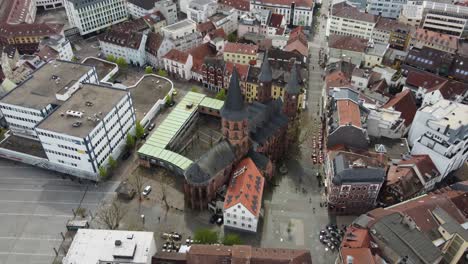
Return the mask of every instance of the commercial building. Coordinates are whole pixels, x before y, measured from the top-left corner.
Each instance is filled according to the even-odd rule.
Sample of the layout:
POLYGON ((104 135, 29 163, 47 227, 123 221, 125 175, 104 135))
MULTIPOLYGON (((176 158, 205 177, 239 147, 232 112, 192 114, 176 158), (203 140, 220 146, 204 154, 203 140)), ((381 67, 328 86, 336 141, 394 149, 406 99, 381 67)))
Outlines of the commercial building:
POLYGON ((314 1, 310 0, 300 0, 292 2, 287 0, 250 0, 250 10, 255 9, 267 9, 272 11, 272 13, 284 15, 288 25, 310 27, 312 26, 313 18, 314 1))
POLYGON ((466 117, 468 114, 468 106, 446 100, 441 100, 431 105, 422 106, 417 112, 408 136, 409 144, 413 147, 410 153, 414 155, 425 154, 429 155, 440 173, 442 178, 446 177, 449 173, 461 167, 468 158, 468 121, 466 117))
POLYGON ((153 232, 147 232, 112 230, 86 229, 79 229, 76 234, 70 247, 63 261, 64 264, 87 263, 117 263, 140 264, 151 264, 153 256, 157 250, 153 232))
POLYGON ((257 45, 238 43, 233 43, 229 42, 225 44, 224 51, 223 55, 224 61, 229 62, 246 65, 250 64, 253 60, 256 63, 258 52, 258 47, 257 45))
POLYGON ((64 0, 64 4, 70 26, 75 27, 79 30, 80 35, 85 35, 97 32, 115 24, 117 24, 126 20, 128 16, 126 2, 125 0, 64 0))
POLYGON ((116 58, 124 58, 127 63, 139 66, 145 65, 146 61, 146 57, 145 48, 148 37, 148 33, 130 32, 123 32, 114 30, 110 30, 99 37, 99 43, 102 53, 107 56, 113 55, 116 58))
POLYGON ((380 18, 373 30, 372 35, 372 40, 377 43, 389 44, 391 48, 402 50, 406 50, 410 41, 412 33, 412 28, 394 19, 380 18))
POLYGON ((449 53, 454 54, 458 51, 458 38, 454 36, 433 31, 421 28, 418 28, 414 33, 411 38, 410 47, 415 47, 413 48, 421 49, 425 46, 438 50, 449 53))
POLYGON ((330 61, 334 61, 345 60, 353 64, 360 66, 364 62, 365 58, 365 54, 368 48, 373 44, 368 41, 370 40, 363 38, 359 38, 351 36, 339 35, 331 35, 329 38, 328 52, 330 61))
POLYGON ((177 49, 181 51, 186 51, 193 48, 198 46, 202 41, 202 37, 201 33, 197 31, 197 24, 193 21, 189 19, 185 19, 175 23, 162 28, 162 34, 164 37, 163 41, 160 46, 161 52, 164 55, 172 49, 177 49))
POLYGON ((177 6, 175 2, 171 0, 162 0, 158 1, 154 4, 155 10, 159 10, 164 17, 165 17, 167 24, 167 25, 171 25, 177 22, 178 21, 177 10, 177 6))
POLYGON ((164 69, 168 72, 170 76, 184 79, 189 80, 192 78, 191 73, 191 69, 193 65, 193 59, 192 55, 186 52, 177 50, 176 49, 172 49, 163 57, 163 61, 164 69))
POLYGON ((63 29, 64 25, 60 24, 52 24, 48 23, 36 24, 14 24, 0 23, 0 44, 7 45, 13 45, 23 54, 32 54, 37 51, 38 46, 40 42, 43 38, 52 36, 57 35, 63 35, 63 29))
POLYGON ((424 20, 422 23, 422 28, 446 34, 453 35, 453 36, 463 38, 468 36, 468 7, 446 3, 425 1, 422 2, 423 8, 423 12, 424 20))
POLYGON ((189 3, 187 10, 187 17, 192 20, 198 23, 202 23, 207 21, 209 17, 215 14, 217 10, 217 2, 214 0, 194 0, 189 3))
POLYGON ((36 0, 36 5, 37 7, 41 7, 45 9, 46 10, 54 9, 63 7, 63 1, 65 0, 36 0))
POLYGON ((357 214, 365 212, 375 207, 378 195, 386 177, 386 169, 384 164, 376 157, 372 157, 369 155, 362 155, 355 153, 343 151, 329 151, 326 163, 326 178, 327 198, 328 208, 330 212, 337 214, 357 214))
POLYGON ((404 5, 402 7, 400 15, 398 19, 400 22, 409 26, 415 27, 420 27, 421 24, 423 20, 423 16, 424 6, 423 6, 421 1, 406 1, 408 2, 404 5))
POLYGON ((236 9, 227 7, 229 8, 218 8, 216 13, 208 18, 208 20, 212 22, 215 25, 216 29, 223 29, 223 30, 226 34, 230 34, 238 30, 238 13, 236 9))
POLYGON ((384 17, 385 18, 390 18, 394 19, 399 17, 403 5, 407 4, 407 0, 368 0, 366 9, 368 13, 384 17))
POLYGON ((343 35, 363 38, 368 40, 371 39, 373 30, 378 20, 377 16, 367 13, 362 12, 357 8, 344 1, 333 5, 331 8, 331 12, 329 17, 327 21, 327 28, 326 35, 329 36, 332 34, 343 35))
POLYGON ((224 226, 236 229, 244 230, 252 232, 256 232, 259 219, 262 202, 263 191, 265 179, 251 158, 245 158, 236 165, 233 171, 225 197, 223 214, 224 216, 224 226))
POLYGON ((129 15, 133 17, 131 18, 137 19, 142 17, 153 12, 155 9, 155 4, 158 0, 127 0, 127 8, 129 15))
POLYGON ((241 16, 245 15, 251 11, 250 8, 250 4, 249 0, 221 0, 217 3, 222 7, 228 7, 236 9, 238 13, 238 18, 240 19, 241 16))
POLYGON ((74 56, 70 41, 67 39, 62 35, 55 35, 48 37, 44 37, 41 41, 39 45, 39 50, 41 50, 46 47, 47 47, 53 50, 57 54, 56 59, 71 61, 74 56))

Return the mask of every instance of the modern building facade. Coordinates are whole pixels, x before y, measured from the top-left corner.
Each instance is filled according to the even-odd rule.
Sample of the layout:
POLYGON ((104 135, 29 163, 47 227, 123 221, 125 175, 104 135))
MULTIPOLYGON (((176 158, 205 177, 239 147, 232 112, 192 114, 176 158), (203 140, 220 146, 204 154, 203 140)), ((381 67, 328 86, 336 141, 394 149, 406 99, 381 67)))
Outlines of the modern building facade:
POLYGON ((357 8, 344 1, 333 5, 331 8, 331 12, 329 17, 327 21, 327 30, 326 32, 327 36, 333 34, 350 36, 363 38, 367 39, 371 39, 373 30, 378 20, 377 16, 367 13, 362 12, 357 8))
POLYGON ((424 19, 422 23, 422 28, 454 36, 463 38, 468 36, 468 7, 464 6, 456 5, 445 3, 425 1, 422 3, 423 7, 423 13, 424 19))
POLYGON ((198 23, 202 23, 207 21, 209 17, 215 14, 217 10, 217 2, 214 0, 194 0, 189 3, 189 5, 187 9, 187 17, 192 20, 198 23))
POLYGON ((408 0, 368 0, 366 9, 368 13, 380 16, 387 18, 391 18, 394 19, 398 18, 401 12, 402 6, 406 4, 408 0))
POLYGON ((155 8, 155 10, 159 10, 163 15, 166 19, 167 25, 171 25, 177 22, 178 21, 177 10, 177 6, 175 2, 171 0, 162 0, 158 1, 154 4, 155 8))
POLYGON ((63 7, 63 1, 65 0, 36 0, 36 5, 37 7, 41 7, 45 9, 46 10, 54 9, 63 7))
POLYGON ((69 22, 71 27, 76 27, 79 31, 81 36, 97 32, 115 24, 117 24, 126 20, 128 16, 127 8, 125 0, 64 0, 64 4, 69 22))
POLYGON ((311 27, 313 19, 314 1, 308 0, 292 1, 282 0, 278 1, 274 0, 250 0, 250 10, 255 9, 267 9, 273 11, 271 13, 280 14, 284 16, 288 25, 300 26, 311 27))
POLYGON ((441 100, 431 105, 422 106, 417 112, 408 136, 409 143, 412 147, 411 154, 415 155, 424 154, 429 155, 440 173, 442 178, 446 177, 449 173, 461 167, 468 158, 468 121, 466 117, 468 114, 468 106, 446 100, 441 100))
POLYGON ((68 39, 61 35, 54 35, 52 36, 43 38, 39 45, 39 49, 40 49, 46 46, 52 49, 57 52, 57 58, 61 60, 71 61, 74 56, 73 49, 72 49, 70 41, 68 39))

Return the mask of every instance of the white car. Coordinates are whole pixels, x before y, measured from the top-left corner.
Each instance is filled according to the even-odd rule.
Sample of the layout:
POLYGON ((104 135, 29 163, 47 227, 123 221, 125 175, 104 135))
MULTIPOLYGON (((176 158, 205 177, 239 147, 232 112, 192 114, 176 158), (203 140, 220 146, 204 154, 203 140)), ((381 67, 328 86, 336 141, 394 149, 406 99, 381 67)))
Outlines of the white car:
POLYGON ((146 196, 151 192, 152 188, 152 187, 148 185, 148 186, 145 187, 142 193, 143 196, 146 196))

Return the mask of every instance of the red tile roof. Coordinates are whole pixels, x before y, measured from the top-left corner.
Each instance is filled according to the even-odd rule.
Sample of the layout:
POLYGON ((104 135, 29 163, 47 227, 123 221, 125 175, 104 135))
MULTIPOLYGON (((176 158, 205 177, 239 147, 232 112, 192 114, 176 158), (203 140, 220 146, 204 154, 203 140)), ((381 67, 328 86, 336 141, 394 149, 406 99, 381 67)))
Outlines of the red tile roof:
POLYGON ((271 27, 279 28, 281 25, 282 20, 283 22, 283 15, 279 14, 271 14, 269 25, 271 27))
MULTIPOLYGON (((33 1, 34 0, 9 0, 5 2, 11 1, 11 4, 8 10, 10 10, 10 11, 8 15, 7 22, 11 24, 15 24, 22 23, 26 22, 26 16, 29 16, 29 7, 33 1)), ((35 3, 32 4, 35 5, 35 3)))
POLYGON ((225 210, 240 203, 246 208, 255 216, 259 216, 261 206, 264 184, 265 180, 253 161, 249 158, 245 158, 239 162, 233 171, 227 192, 224 207, 225 210))
POLYGON ((426 29, 420 28, 415 31, 415 32, 412 36, 412 38, 422 42, 425 42, 433 44, 440 46, 447 46, 451 49, 457 50, 458 48, 458 38, 454 36, 437 32, 428 30, 426 29))
POLYGON ((339 121, 339 125, 345 126, 346 125, 351 124, 357 127, 361 127, 361 118, 359 106, 354 102, 351 100, 338 100, 337 103, 337 108, 339 121))
POLYGON ((455 96, 457 95, 461 96, 468 92, 468 84, 452 80, 447 80, 442 83, 433 87, 434 88, 428 89, 427 93, 429 93, 438 90, 445 99, 451 99, 455 96))
POLYGON ((0 36, 8 38, 9 37, 20 37, 37 36, 41 37, 42 36, 49 36, 53 35, 60 34, 63 29, 64 25, 62 24, 45 23, 37 24, 16 24, 12 25, 4 23, 0 23, 0 36))
POLYGON ((376 23, 378 19, 378 16, 377 16, 367 13, 362 12, 357 8, 344 1, 336 4, 332 6, 332 15, 334 16, 351 19, 353 20, 364 21, 370 23, 376 23))
MULTIPOLYGON (((289 7, 291 4, 291 0, 263 0, 261 2, 264 4, 283 5, 289 7)), ((314 1, 312 0, 295 0, 295 5, 298 6, 303 7, 307 7, 312 8, 314 4, 314 1)))
POLYGON ((241 81, 245 81, 247 78, 248 77, 249 65, 237 64, 230 62, 226 62, 225 65, 225 76, 231 76, 234 66, 235 66, 240 77, 241 81))
POLYGON ((212 47, 210 43, 206 43, 199 45, 189 50, 188 49, 188 53, 192 55, 193 58, 196 58, 202 60, 206 57, 211 57, 215 55, 216 55, 216 51, 214 47, 212 47))
POLYGON ((186 63, 189 56, 189 53, 181 51, 175 49, 171 49, 163 58, 181 63, 185 64, 186 63))
POLYGON ((325 80, 327 88, 342 87, 351 85, 351 83, 347 76, 341 71, 336 71, 329 74, 325 77, 325 80))
POLYGON ((220 0, 219 3, 224 5, 232 7, 238 10, 245 11, 247 12, 250 11, 250 1, 246 0, 220 0))
POLYGON ((113 30, 109 30, 103 35, 99 37, 99 40, 103 42, 112 43, 112 44, 133 49, 139 49, 143 36, 143 34, 138 32, 128 32, 113 30))
POLYGON ((392 109, 401 112, 401 116, 405 119, 405 124, 407 127, 411 124, 413 120, 417 110, 416 101, 410 89, 406 89, 396 95, 385 104, 382 108, 392 109))
POLYGON ((407 160, 403 160, 399 162, 399 165, 414 164, 419 170, 423 175, 429 175, 429 177, 432 175, 439 175, 440 173, 435 165, 429 155, 412 155, 412 157, 411 158, 407 160))
POLYGON ((157 53, 163 40, 163 36, 157 33, 151 32, 149 32, 148 35, 147 41, 145 46, 145 50, 149 53, 155 56, 157 56, 157 53))
POLYGON ((208 34, 210 38, 210 39, 214 39, 218 37, 225 39, 227 39, 227 36, 223 28, 219 28, 217 29, 212 31, 208 33, 208 34))
POLYGON ((329 40, 329 46, 330 48, 346 50, 364 53, 368 45, 368 40, 363 38, 359 38, 350 36, 334 35, 330 35, 329 40))
POLYGON ((446 79, 440 76, 427 72, 416 70, 410 70, 407 75, 406 84, 416 87, 420 87, 428 89, 435 87, 435 86, 440 84, 446 80, 446 79))
POLYGON ((347 229, 342 241, 341 246, 341 247, 352 248, 357 248, 370 247, 370 237, 368 229, 355 227, 356 226, 349 226, 347 229))
POLYGON ((234 53, 250 55, 254 55, 257 54, 258 50, 258 46, 256 45, 249 44, 237 43, 227 42, 224 48, 224 52, 234 53))
POLYGON ((146 23, 152 26, 166 19, 163 14, 159 11, 155 11, 155 12, 145 15, 143 18, 146 23))
POLYGON ((341 263, 348 263, 347 260, 348 256, 352 257, 353 259, 353 263, 361 263, 372 264, 376 264, 375 260, 369 248, 342 248, 340 253, 341 255, 341 259, 344 261, 341 263))
POLYGON ((112 30, 121 32, 126 33, 141 32, 145 30, 149 29, 149 27, 144 18, 138 18, 140 19, 132 20, 128 20, 118 24, 112 26, 111 28, 112 30))
POLYGON ((197 24, 197 31, 198 31, 203 34, 205 34, 216 29, 215 25, 210 21, 208 21, 203 23, 197 24))
POLYGON ((286 51, 293 52, 297 52, 302 55, 304 56, 308 56, 308 48, 307 46, 303 44, 301 40, 298 39, 294 41, 289 43, 285 46, 283 50, 286 51))

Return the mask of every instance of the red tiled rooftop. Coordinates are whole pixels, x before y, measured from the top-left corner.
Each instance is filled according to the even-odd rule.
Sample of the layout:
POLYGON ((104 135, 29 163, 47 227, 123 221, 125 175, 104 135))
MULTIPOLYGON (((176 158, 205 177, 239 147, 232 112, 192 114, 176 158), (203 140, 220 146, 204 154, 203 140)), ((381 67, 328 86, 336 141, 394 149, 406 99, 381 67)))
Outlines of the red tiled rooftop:
POLYGON ((281 25, 281 23, 283 19, 283 15, 279 14, 271 14, 269 26, 272 27, 279 28, 281 25))
POLYGON ((403 160, 399 162, 399 165, 413 164, 416 165, 420 172, 424 175, 439 175, 440 173, 429 155, 412 155, 412 157, 411 158, 407 160, 403 160))
POLYGON ((64 26, 63 24, 44 23, 38 24, 16 24, 12 25, 4 23, 0 23, 0 37, 19 37, 38 36, 40 37, 45 36, 49 36, 53 35, 60 34, 64 26))
POLYGON ((250 11, 250 1, 246 0, 220 0, 219 3, 224 5, 232 7, 238 10, 245 11, 250 11))
POLYGON ((197 24, 197 31, 202 32, 200 33, 205 33, 205 34, 211 31, 216 29, 215 25, 210 21, 208 21, 203 23, 197 24))
POLYGON ((210 57, 216 55, 216 50, 208 43, 203 43, 205 44, 200 44, 200 45, 189 50, 188 53, 192 55, 193 58, 196 58, 202 60, 206 57, 210 57))
POLYGON ((245 158, 240 161, 233 171, 232 179, 229 184, 226 195, 224 209, 227 209, 240 203, 252 213, 253 215, 258 217, 260 212, 264 183, 265 180, 253 161, 249 158, 245 158), (240 175, 236 176, 237 172, 240 175))
POLYGON ((335 35, 331 35, 329 39, 329 46, 330 48, 346 50, 358 52, 362 52, 361 53, 365 51, 368 45, 368 41, 367 39, 349 36, 335 35))
POLYGON ((212 31, 207 34, 210 36, 210 39, 214 39, 218 37, 220 38, 227 39, 227 36, 223 28, 219 28, 217 29, 212 31))
POLYGON ((351 84, 350 80, 348 79, 342 71, 336 71, 329 74, 325 77, 325 80, 327 88, 341 87, 350 86, 351 84))
MULTIPOLYGON (((282 5, 290 6, 291 4, 291 0, 262 0, 261 2, 265 4, 282 5)), ((303 7, 307 7, 312 8, 314 4, 314 1, 312 0, 295 0, 295 5, 298 6, 303 7)))
POLYGON ((284 51, 294 52, 298 52, 300 54, 304 56, 308 56, 308 49, 307 45, 303 45, 305 44, 300 40, 298 39, 292 42, 288 42, 288 44, 284 47, 284 51))
POLYGON ((6 2, 12 1, 11 2, 10 11, 7 20, 8 23, 13 24, 24 23, 25 21, 27 16, 29 16, 29 7, 33 1, 34 0, 6 0, 6 2))
POLYGON ((355 263, 376 264, 375 260, 369 248, 342 248, 340 253, 341 255, 341 259, 344 261, 341 263, 347 263, 347 259, 350 255, 353 259, 353 263, 355 263))
POLYGON ((228 42, 225 46, 224 51, 225 52, 243 54, 249 55, 253 55, 257 54, 258 50, 258 46, 256 45, 249 44, 237 43, 228 42))
POLYGON ((181 51, 175 49, 171 49, 163 58, 181 63, 185 64, 186 63, 189 56, 189 53, 181 51))
POLYGON ((421 28, 418 28, 412 36, 415 39, 424 42, 432 43, 436 45, 443 46, 447 46, 451 49, 455 49, 454 50, 458 49, 458 38, 451 35, 441 33, 421 28))
POLYGON ((343 126, 351 124, 357 127, 361 127, 361 119, 359 106, 354 102, 350 100, 338 100, 337 103, 337 108, 339 121, 339 125, 343 126))
POLYGON ((386 103, 383 107, 388 109, 391 108, 397 111, 401 112, 402 117, 405 119, 405 125, 408 127, 412 122, 417 111, 416 101, 410 89, 406 89, 396 95, 386 103))
POLYGON ((240 77, 241 81, 245 81, 248 76, 249 66, 249 65, 238 64, 230 62, 226 62, 225 65, 225 76, 231 76, 234 66, 235 66, 240 77))
POLYGON ((446 79, 440 76, 427 72, 416 70, 412 70, 408 72, 408 73, 406 81, 406 84, 408 84, 415 87, 420 87, 428 89, 432 88, 440 84, 446 80, 446 79))
POLYGON ((151 32, 149 32, 145 48, 146 51, 151 54, 155 56, 157 56, 157 53, 163 40, 163 36, 157 33, 151 32))
POLYGON ((369 232, 368 230, 364 228, 360 228, 352 226, 349 226, 346 231, 346 234, 344 235, 341 247, 352 248, 358 248, 369 247, 370 245, 370 239, 369 232))

